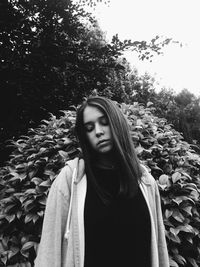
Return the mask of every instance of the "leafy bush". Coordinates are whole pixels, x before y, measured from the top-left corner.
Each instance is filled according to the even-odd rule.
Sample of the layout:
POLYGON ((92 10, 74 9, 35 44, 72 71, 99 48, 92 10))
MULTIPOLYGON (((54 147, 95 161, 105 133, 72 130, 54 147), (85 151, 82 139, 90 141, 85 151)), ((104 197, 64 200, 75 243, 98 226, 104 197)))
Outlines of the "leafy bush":
POLYGON ((58 172, 64 165, 66 160, 70 159, 78 154, 77 143, 73 134, 73 125, 75 117, 75 112, 71 111, 66 111, 62 117, 57 119, 52 114, 49 121, 44 120, 39 128, 35 129, 30 129, 28 136, 21 136, 21 138, 12 144, 15 148, 6 167, 1 168, 1 178, 0 182, 1 196, 0 209, 1 207, 0 224, 0 249, 1 260, 4 265, 27 262, 32 265, 35 257, 35 253, 40 236, 46 200, 50 186, 58 172))
MULTIPOLYGON (((59 119, 52 115, 49 120, 42 121, 41 125, 36 129, 31 129, 27 135, 12 143, 15 149, 5 167, 0 169, 0 210, 0 266, 32 266, 40 238, 46 200, 51 184, 60 170, 65 164, 66 160, 71 159, 79 154, 79 148, 73 132, 76 112, 67 110, 59 119)), ((166 235, 170 257, 170 266, 200 266, 200 237, 199 232, 200 228, 199 205, 200 183, 200 158, 183 139, 181 134, 173 129, 164 119, 153 116, 151 102, 145 108, 141 105, 135 103, 131 105, 120 104, 121 108, 127 118, 131 128, 132 137, 138 155, 141 161, 148 167, 158 184, 161 196, 164 221, 166 229, 166 235)))

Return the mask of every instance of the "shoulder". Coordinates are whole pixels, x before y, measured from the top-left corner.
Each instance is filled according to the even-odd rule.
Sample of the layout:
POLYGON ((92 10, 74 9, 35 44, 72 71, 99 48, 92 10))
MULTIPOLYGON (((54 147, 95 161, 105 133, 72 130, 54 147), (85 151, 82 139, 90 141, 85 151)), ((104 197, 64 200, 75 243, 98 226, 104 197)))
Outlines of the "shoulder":
POLYGON ((59 173, 56 177, 51 187, 52 187, 52 191, 53 190, 59 191, 65 195, 66 194, 68 194, 69 190, 71 187, 72 180, 72 176, 73 172, 76 167, 76 166, 78 159, 79 158, 75 158, 75 159, 67 161, 65 166, 61 169, 59 173))
POLYGON ((143 165, 141 165, 143 176, 142 174, 141 183, 142 186, 148 194, 149 195, 153 196, 157 199, 158 198, 160 198, 160 194, 159 192, 158 185, 155 179, 151 174, 147 167, 143 165))

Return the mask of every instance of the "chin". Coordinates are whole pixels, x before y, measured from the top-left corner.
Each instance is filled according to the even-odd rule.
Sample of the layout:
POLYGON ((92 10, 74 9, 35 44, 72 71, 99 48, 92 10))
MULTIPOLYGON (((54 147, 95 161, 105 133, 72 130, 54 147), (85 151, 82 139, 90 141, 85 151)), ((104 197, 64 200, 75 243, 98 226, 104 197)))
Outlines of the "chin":
POLYGON ((100 149, 99 148, 97 152, 102 153, 100 154, 105 154, 111 152, 112 148, 111 146, 107 146, 109 147, 105 147, 100 149))

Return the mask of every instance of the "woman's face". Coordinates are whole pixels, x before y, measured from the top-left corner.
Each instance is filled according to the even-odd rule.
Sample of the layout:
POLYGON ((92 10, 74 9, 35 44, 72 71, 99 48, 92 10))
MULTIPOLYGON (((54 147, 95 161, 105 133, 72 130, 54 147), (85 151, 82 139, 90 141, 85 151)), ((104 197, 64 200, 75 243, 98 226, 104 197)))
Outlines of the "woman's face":
POLYGON ((113 140, 111 131, 108 119, 106 115, 101 111, 98 108, 90 106, 87 106, 84 111, 83 113, 83 117, 84 129, 86 133, 87 138, 91 146, 95 151, 103 154, 104 153, 110 152, 113 147, 113 140))

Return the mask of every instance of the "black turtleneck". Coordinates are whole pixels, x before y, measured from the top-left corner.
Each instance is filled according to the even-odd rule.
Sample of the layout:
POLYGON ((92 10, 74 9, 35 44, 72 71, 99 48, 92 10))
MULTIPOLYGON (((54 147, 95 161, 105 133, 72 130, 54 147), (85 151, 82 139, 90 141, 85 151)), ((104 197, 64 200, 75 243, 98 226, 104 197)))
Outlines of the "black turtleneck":
POLYGON ((93 170, 95 177, 102 188, 104 188, 112 197, 109 204, 104 204, 97 194, 92 185, 89 178, 87 179, 88 183, 86 196, 84 216, 85 226, 85 262, 84 267, 125 267, 129 266, 140 267, 150 267, 150 247, 151 229, 149 212, 142 193, 139 189, 137 194, 131 198, 127 198, 118 196, 119 186, 119 174, 118 170, 103 169, 96 167, 93 170))

